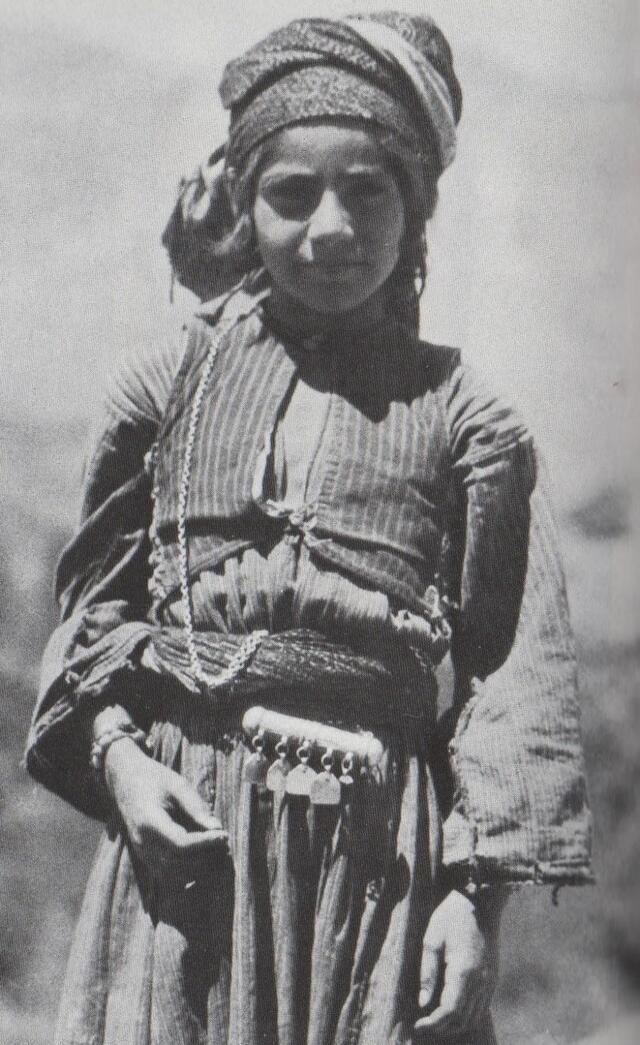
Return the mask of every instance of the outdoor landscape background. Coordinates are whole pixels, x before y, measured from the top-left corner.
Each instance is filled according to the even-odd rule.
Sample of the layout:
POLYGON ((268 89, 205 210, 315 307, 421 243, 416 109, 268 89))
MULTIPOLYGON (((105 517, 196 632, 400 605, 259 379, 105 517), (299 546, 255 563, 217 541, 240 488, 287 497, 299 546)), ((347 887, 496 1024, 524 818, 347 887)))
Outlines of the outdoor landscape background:
MULTIPOLYGON (((458 160, 442 180, 440 204, 429 235, 430 273, 422 311, 426 338, 460 345, 493 385, 522 407, 547 457, 555 493, 580 657, 586 747, 596 825, 598 889, 564 890, 555 909, 546 890, 525 890, 506 917, 503 971, 496 1007, 499 1034, 505 1045, 568 1043, 636 1008, 640 972, 640 593, 639 589, 640 477, 638 307, 640 225, 638 103, 639 8, 635 0, 540 0, 488 3, 477 0, 432 0, 393 6, 432 13, 451 41, 465 95, 458 160)), ((170 306, 168 265, 158 242, 180 177, 225 137, 217 87, 225 60, 291 16, 373 9, 381 3, 184 0, 0 0, 0 197, 2 208, 0 279, 0 490, 0 1040, 7 1045, 48 1044, 71 931, 96 839, 96 828, 33 785, 19 765, 42 647, 56 619, 50 584, 56 558, 76 519, 83 447, 116 355, 176 334, 194 301, 183 291, 170 306)))

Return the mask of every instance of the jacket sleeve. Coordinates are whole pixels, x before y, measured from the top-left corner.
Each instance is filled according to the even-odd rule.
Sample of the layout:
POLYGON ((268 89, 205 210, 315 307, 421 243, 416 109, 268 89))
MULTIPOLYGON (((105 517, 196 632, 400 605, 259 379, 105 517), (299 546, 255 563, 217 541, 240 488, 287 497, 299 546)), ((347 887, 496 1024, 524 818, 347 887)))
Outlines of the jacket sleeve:
POLYGON ((56 578, 56 594, 61 610, 61 623, 51 637, 43 656, 39 692, 26 747, 26 768, 39 781, 83 811, 98 816, 103 814, 102 800, 91 770, 83 721, 111 700, 126 705, 135 718, 136 698, 131 669, 134 653, 149 633, 149 527, 151 520, 151 481, 147 456, 156 438, 180 357, 179 347, 130 355, 117 370, 105 400, 86 461, 80 527, 61 555, 56 578))
POLYGON ((590 817, 588 811, 580 731, 575 656, 556 529, 547 494, 544 470, 527 429, 510 409, 486 393, 473 373, 459 365, 450 379, 447 408, 455 494, 460 521, 456 616, 452 652, 456 682, 448 753, 453 787, 451 807, 444 824, 443 860, 446 867, 485 882, 564 883, 590 881, 590 817))

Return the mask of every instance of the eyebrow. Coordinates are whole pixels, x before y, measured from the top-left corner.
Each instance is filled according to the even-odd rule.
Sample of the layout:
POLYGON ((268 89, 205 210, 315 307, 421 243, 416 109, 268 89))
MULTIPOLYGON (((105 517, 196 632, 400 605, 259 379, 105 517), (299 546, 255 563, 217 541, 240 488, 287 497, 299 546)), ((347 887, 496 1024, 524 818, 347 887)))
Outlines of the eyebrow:
POLYGON ((387 173, 386 167, 382 164, 379 163, 373 164, 354 164, 345 172, 350 175, 370 175, 374 176, 387 173))
MULTIPOLYGON (((261 179, 267 184, 271 181, 283 180, 289 177, 301 177, 314 178, 318 176, 316 171, 306 166, 293 163, 287 164, 276 164, 263 174, 261 179)), ((386 174, 386 168, 380 164, 362 164, 358 163, 349 167, 343 174, 348 177, 371 176, 375 177, 386 174)))

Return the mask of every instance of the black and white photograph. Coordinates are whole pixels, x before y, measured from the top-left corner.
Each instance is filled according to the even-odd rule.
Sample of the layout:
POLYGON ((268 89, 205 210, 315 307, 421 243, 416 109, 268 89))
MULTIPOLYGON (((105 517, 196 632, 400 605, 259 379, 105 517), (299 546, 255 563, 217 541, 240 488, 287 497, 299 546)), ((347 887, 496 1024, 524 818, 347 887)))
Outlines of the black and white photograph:
POLYGON ((0 106, 2 191, 0 446, 0 1044, 19 1045, 635 1045, 640 1039, 640 398, 639 5, 633 0, 395 0, 261 0, 0 0, 0 106))

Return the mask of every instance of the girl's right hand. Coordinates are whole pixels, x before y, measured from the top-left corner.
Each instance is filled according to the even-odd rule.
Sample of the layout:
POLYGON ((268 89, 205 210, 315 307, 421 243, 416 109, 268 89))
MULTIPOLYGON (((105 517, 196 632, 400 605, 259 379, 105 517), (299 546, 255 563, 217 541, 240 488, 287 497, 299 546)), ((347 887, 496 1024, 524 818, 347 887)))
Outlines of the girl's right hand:
POLYGON ((121 738, 110 745, 105 755, 104 770, 107 788, 117 807, 134 854, 157 881, 167 885, 172 882, 178 887, 203 875, 210 875, 212 868, 229 856, 228 835, 194 788, 176 772, 149 757, 129 738, 121 738))

